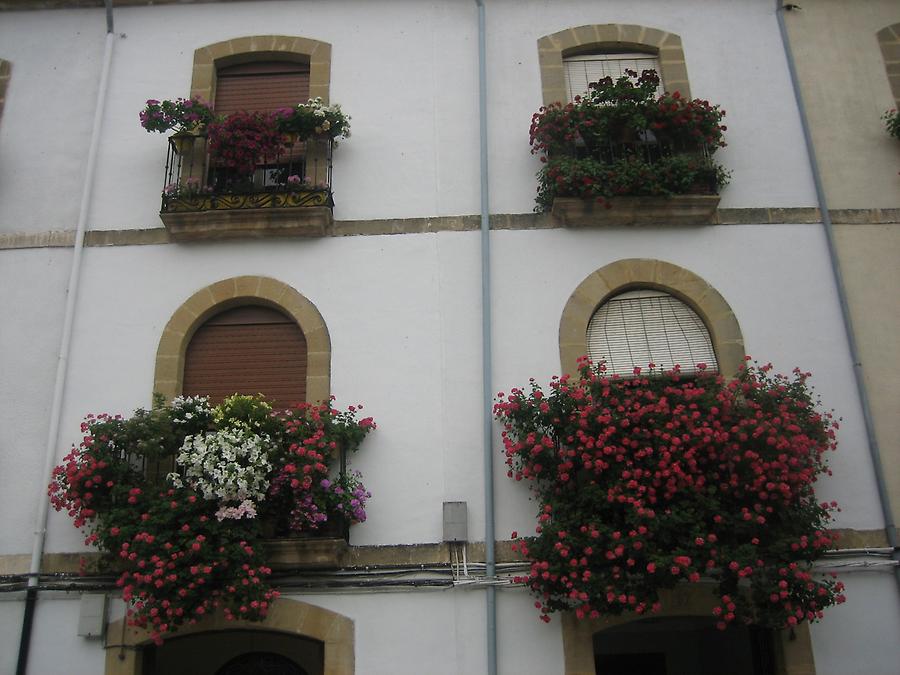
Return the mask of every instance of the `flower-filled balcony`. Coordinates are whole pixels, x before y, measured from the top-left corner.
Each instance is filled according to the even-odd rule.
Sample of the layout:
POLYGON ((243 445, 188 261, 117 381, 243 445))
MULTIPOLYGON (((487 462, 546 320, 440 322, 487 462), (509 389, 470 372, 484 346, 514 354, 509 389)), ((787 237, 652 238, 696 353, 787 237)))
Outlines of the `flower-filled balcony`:
POLYGON ((131 623, 164 634, 221 606, 228 618, 261 620, 278 594, 269 578, 275 568, 339 568, 347 550, 348 526, 366 520, 367 491, 358 472, 347 472, 347 454, 356 450, 375 425, 371 418, 357 419, 358 407, 338 411, 329 404, 303 404, 277 412, 260 397, 233 395, 214 407, 204 397, 176 398, 168 407, 160 403, 150 410, 138 410, 129 418, 105 415, 89 416, 82 425, 83 440, 54 471, 49 491, 52 504, 72 516, 75 526, 88 530, 85 542, 101 550, 103 567, 117 574, 131 623))
POLYGON ((270 236, 322 236, 332 222, 332 154, 338 137, 349 137, 349 119, 337 105, 327 106, 318 99, 274 112, 238 112, 219 117, 201 101, 179 99, 175 101, 150 101, 141 115, 142 124, 149 131, 174 131, 169 140, 165 168, 160 217, 175 240, 270 236))
POLYGON ((729 173, 711 157, 718 148, 724 146, 722 118, 725 112, 703 100, 685 100, 676 93, 656 96, 659 79, 655 71, 646 70, 639 76, 632 70, 616 80, 608 77, 590 85, 590 91, 567 104, 556 103, 542 108, 533 116, 530 132, 532 152, 539 155, 544 166, 540 169, 536 211, 549 211, 566 226, 617 225, 691 225, 711 223, 719 201, 718 190, 728 182, 729 173))
POLYGON ((842 583, 812 567, 834 544, 836 535, 828 530, 838 505, 818 500, 813 487, 819 477, 829 474, 826 454, 836 448, 835 434, 838 424, 830 413, 821 410, 804 373, 797 367, 791 377, 775 374, 771 365, 744 364, 731 381, 703 368, 686 377, 677 365, 667 372, 655 366, 635 367, 633 376, 608 375, 604 362, 594 365, 585 357, 574 376, 554 377, 545 390, 532 379, 530 385, 499 396, 493 413, 505 425, 502 436, 510 478, 530 483, 537 506, 537 535, 519 538, 512 546, 531 563, 530 573, 520 579, 534 594, 541 619, 548 622, 552 613, 567 612, 576 620, 631 614, 646 616, 675 609, 665 591, 690 585, 711 590, 718 630, 747 622, 779 630, 822 619, 824 610, 844 602, 842 583))

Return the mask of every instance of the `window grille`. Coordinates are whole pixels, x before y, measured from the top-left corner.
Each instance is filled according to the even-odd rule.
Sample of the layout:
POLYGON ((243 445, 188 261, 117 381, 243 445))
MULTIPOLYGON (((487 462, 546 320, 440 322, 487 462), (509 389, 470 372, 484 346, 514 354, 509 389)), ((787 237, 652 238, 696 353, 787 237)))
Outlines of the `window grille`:
POLYGON ((590 320, 587 331, 588 354, 594 363, 605 362, 608 374, 631 375, 636 365, 644 369, 653 362, 659 370, 668 370, 679 364, 682 372, 688 374, 697 372, 697 364, 706 364, 707 370, 718 371, 718 366, 709 331, 696 313, 681 300, 660 291, 642 289, 619 294, 600 306, 590 320))

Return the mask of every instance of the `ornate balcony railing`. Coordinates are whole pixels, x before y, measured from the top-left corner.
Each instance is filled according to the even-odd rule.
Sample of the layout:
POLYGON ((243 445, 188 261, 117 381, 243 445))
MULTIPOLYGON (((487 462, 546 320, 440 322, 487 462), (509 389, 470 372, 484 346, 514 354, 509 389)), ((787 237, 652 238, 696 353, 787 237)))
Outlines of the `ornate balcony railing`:
POLYGON ((333 142, 329 140, 314 140, 298 143, 278 154, 260 157, 255 170, 251 173, 241 173, 208 156, 206 135, 183 133, 170 137, 166 162, 160 214, 234 210, 309 207, 326 207, 330 209, 334 204, 331 191, 333 142))
POLYGON ((333 140, 329 139, 313 139, 280 149, 278 154, 257 158, 255 169, 240 171, 208 153, 206 135, 180 132, 170 137, 165 169, 160 217, 172 238, 179 241, 244 237, 290 236, 325 236, 333 223, 332 171, 333 140))

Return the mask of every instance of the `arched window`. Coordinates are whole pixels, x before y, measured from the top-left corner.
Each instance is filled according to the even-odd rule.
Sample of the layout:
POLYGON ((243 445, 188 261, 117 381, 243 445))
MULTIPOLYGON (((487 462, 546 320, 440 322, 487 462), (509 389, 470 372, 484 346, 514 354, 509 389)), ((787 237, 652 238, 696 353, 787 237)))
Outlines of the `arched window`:
POLYGON ((209 397, 212 403, 218 403, 231 394, 262 394, 272 403, 283 407, 306 401, 307 345, 303 332, 291 318, 277 310, 257 305, 249 305, 226 310, 211 317, 197 329, 187 346, 185 357, 183 391, 184 395, 204 395, 209 397))
POLYGON ((702 364, 709 370, 718 371, 718 364, 708 329, 695 311, 682 301, 668 293, 651 289, 638 289, 618 294, 603 303, 595 312, 589 322, 586 335, 588 354, 595 363, 605 362, 608 374, 631 375, 635 366, 646 368, 651 362, 665 371, 679 365, 683 373, 696 373, 698 364, 702 364))
POLYGON ((660 89, 671 92, 679 91, 683 97, 690 98, 690 87, 681 39, 678 35, 650 27, 626 24, 592 24, 566 29, 538 39, 538 52, 544 105, 569 100, 585 90, 587 84, 607 75, 616 78, 627 68, 639 72, 646 69, 654 69, 660 74, 660 89))
POLYGON ((559 336, 562 373, 576 374, 578 360, 587 354, 595 361, 606 360, 612 372, 631 374, 635 365, 644 367, 651 362, 667 370, 678 362, 684 372, 698 363, 704 363, 729 377, 736 375, 746 353, 739 324, 731 308, 715 288, 691 271, 665 261, 649 259, 623 259, 601 267, 586 277, 575 289, 564 307, 560 321, 559 336))
MULTIPOLYGON (((191 94, 212 103, 217 114, 225 115, 239 111, 258 112, 271 112, 280 108, 291 107, 317 97, 328 103, 330 88, 331 44, 298 36, 272 35, 234 38, 195 49, 191 94)), ((258 186, 282 182, 288 175, 301 175, 314 184, 330 184, 329 145, 321 143, 298 143, 279 156, 267 158, 253 178, 254 184, 258 186)), ((205 180, 212 185, 220 184, 225 189, 234 176, 213 165, 205 180)), ((192 171, 192 175, 203 180, 203 171, 192 171)))
POLYGON ((218 94, 217 90, 223 86, 222 77, 239 76, 257 78, 263 73, 253 72, 253 68, 264 69, 266 63, 291 64, 288 69, 302 78, 301 71, 306 70, 307 97, 321 97, 325 102, 329 101, 331 53, 331 45, 325 42, 297 36, 275 35, 259 35, 250 37, 239 37, 198 48, 194 54, 191 94, 208 101, 215 101, 218 94), (243 67, 251 70, 241 72, 243 67))
MULTIPOLYGON (((253 394, 262 393, 284 405, 300 400, 312 403, 320 403, 329 400, 331 349, 328 329, 318 309, 305 297, 288 285, 271 278, 256 276, 244 276, 222 280, 200 289, 188 298, 173 314, 162 333, 157 352, 153 391, 168 399, 183 394, 208 394, 219 398, 236 392, 253 394), (268 381, 246 379, 231 382, 214 390, 207 384, 199 384, 197 369, 203 371, 204 350, 216 349, 215 344, 226 334, 246 338, 252 335, 251 346, 241 345, 242 355, 234 365, 243 368, 249 365, 254 371, 277 355, 281 362, 268 381), (289 381, 290 388, 278 385, 278 377, 289 381)), ((229 377, 244 377, 239 369, 229 377)))

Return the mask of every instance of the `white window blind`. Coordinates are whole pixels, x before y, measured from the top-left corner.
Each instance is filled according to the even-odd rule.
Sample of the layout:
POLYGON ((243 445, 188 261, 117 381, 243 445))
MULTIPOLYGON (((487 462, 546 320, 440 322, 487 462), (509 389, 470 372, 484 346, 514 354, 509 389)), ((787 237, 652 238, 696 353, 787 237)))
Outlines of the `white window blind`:
MULTIPOLYGON (((596 54, 571 57, 564 59, 564 66, 568 99, 573 100, 576 95, 582 95, 588 91, 588 85, 608 76, 614 80, 624 75, 624 70, 632 70, 640 74, 644 70, 652 69, 660 73, 659 59, 656 55, 641 53, 618 53, 616 54, 596 54)), ((661 95, 665 92, 661 82, 657 90, 657 95, 661 95)))
POLYGON ((689 307, 677 298, 659 291, 645 289, 625 292, 610 299, 595 312, 588 325, 587 336, 588 354, 595 364, 605 360, 608 374, 631 375, 636 365, 645 370, 651 362, 664 371, 679 365, 683 373, 695 373, 697 364, 704 363, 709 371, 717 371, 718 367, 709 332, 700 317, 689 307))

